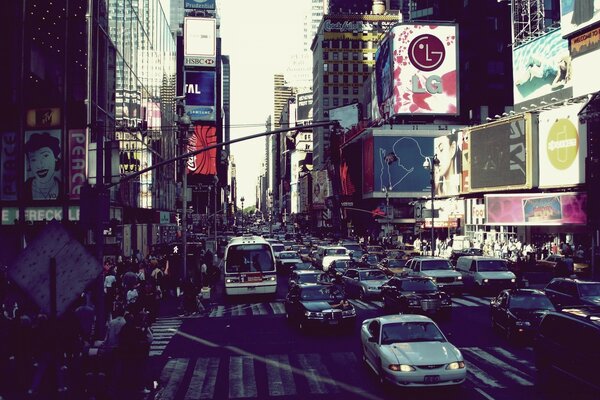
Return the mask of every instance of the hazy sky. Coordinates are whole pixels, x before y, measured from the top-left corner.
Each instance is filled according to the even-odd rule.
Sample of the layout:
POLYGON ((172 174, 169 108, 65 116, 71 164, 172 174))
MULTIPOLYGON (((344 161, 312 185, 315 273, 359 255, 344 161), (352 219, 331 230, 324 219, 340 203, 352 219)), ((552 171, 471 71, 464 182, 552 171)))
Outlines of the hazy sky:
MULTIPOLYGON (((292 54, 299 52, 302 42, 303 5, 309 0, 218 0, 221 26, 220 35, 222 39, 222 54, 229 55, 231 66, 231 140, 265 131, 266 120, 273 112, 273 74, 284 72, 292 54)), ((245 197, 244 207, 255 205, 256 183, 264 160, 265 138, 260 138, 242 142, 231 146, 237 169, 238 199, 245 197)))

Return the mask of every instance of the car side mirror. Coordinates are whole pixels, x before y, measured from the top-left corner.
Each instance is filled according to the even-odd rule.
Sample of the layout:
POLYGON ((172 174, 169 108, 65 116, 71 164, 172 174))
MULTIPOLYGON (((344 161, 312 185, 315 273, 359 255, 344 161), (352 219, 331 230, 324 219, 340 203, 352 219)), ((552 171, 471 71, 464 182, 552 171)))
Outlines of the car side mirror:
POLYGON ((368 338, 368 342, 373 343, 378 343, 378 339, 374 336, 372 336, 368 338))

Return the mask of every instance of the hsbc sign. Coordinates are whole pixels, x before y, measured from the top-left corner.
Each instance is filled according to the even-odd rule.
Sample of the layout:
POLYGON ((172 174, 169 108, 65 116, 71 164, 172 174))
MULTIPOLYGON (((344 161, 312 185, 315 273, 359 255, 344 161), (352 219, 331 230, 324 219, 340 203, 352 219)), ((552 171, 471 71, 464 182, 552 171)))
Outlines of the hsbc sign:
POLYGON ((194 56, 185 56, 184 59, 184 65, 187 66, 193 66, 214 67, 216 62, 215 58, 211 58, 194 56))

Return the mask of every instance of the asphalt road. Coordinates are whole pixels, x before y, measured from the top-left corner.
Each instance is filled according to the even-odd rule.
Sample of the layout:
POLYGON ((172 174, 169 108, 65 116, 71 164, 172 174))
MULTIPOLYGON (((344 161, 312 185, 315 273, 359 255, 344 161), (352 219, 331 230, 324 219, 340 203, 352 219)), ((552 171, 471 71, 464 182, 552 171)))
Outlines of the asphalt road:
POLYGON ((352 330, 343 331, 338 329, 304 332, 286 322, 283 305, 283 300, 287 284, 280 281, 278 295, 270 298, 259 297, 225 300, 217 293, 213 293, 216 303, 208 316, 163 316, 154 324, 155 339, 151 352, 150 374, 159 382, 159 389, 153 397, 166 400, 211 399, 386 399, 400 398, 413 399, 532 400, 576 399, 584 398, 573 384, 567 383, 549 393, 536 385, 532 350, 529 346, 510 343, 491 327, 489 315, 489 298, 466 295, 453 299, 453 314, 450 321, 437 321, 448 339, 462 351, 468 366, 468 380, 458 389, 396 389, 382 388, 373 373, 362 363, 359 336, 360 321, 383 314, 382 303, 375 300, 364 302, 352 300, 358 312, 357 322, 352 330))

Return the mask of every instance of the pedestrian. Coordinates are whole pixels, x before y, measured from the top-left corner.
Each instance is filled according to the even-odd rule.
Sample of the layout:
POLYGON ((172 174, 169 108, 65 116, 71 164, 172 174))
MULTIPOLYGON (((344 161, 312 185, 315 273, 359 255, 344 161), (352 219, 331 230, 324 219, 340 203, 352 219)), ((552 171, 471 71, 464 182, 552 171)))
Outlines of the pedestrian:
POLYGON ((140 393, 148 394, 151 391, 145 387, 146 381, 146 366, 149 355, 150 346, 152 341, 152 333, 145 320, 145 313, 139 312, 126 317, 126 322, 120 331, 119 338, 118 354, 120 363, 120 394, 124 395, 123 399, 129 399, 140 393))

